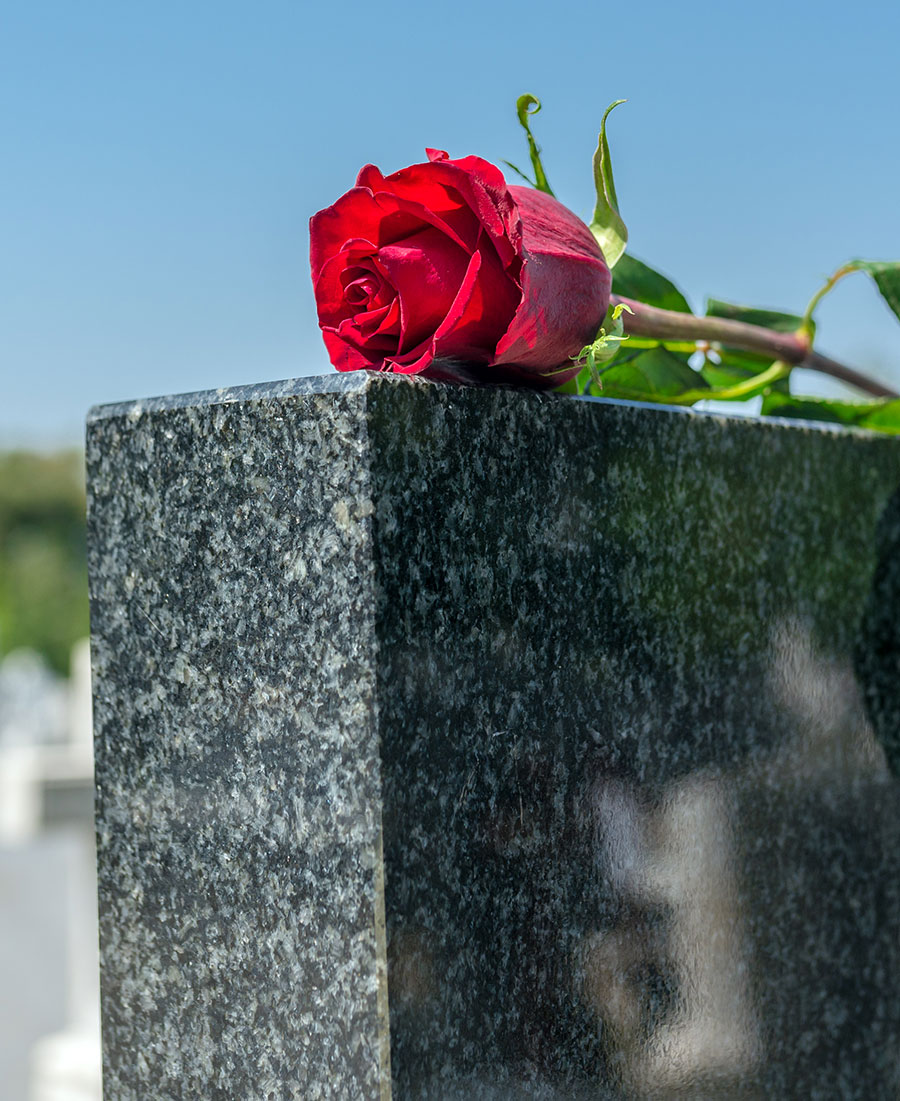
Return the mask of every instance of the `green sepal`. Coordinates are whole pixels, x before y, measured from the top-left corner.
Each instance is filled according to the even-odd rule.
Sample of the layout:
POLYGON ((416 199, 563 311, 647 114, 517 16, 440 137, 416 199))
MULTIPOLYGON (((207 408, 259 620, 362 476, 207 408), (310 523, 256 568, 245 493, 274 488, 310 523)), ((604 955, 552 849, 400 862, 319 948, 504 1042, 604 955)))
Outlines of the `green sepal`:
POLYGON ((541 109, 541 103, 534 95, 524 94, 518 97, 516 104, 517 117, 520 124, 525 131, 528 143, 530 157, 534 173, 534 182, 517 168, 507 162, 520 176, 537 189, 555 197, 547 179, 541 160, 540 149, 535 140, 531 131, 529 116, 538 113, 541 109))
POLYGON ((593 171, 597 200, 590 227, 602 251, 608 267, 612 270, 624 252, 628 236, 626 227, 619 213, 606 130, 606 122, 613 109, 626 100, 617 100, 608 107, 602 119, 597 148, 593 158, 593 171))
MULTIPOLYGON (((583 374, 587 371, 587 381, 599 384, 599 365, 610 362, 618 355, 622 344, 629 339, 624 332, 624 324, 621 317, 624 312, 634 312, 625 303, 619 303, 609 306, 603 323, 592 343, 583 347, 577 356, 573 357, 574 361, 585 361, 585 367, 576 377, 576 381, 581 379, 583 374)), ((587 387, 586 382, 582 388, 575 387, 574 393, 584 393, 587 387)))
POLYGON ((625 342, 619 342, 610 358, 598 366, 596 360, 593 366, 587 361, 577 376, 558 388, 556 392, 580 395, 591 394, 597 396, 601 393, 600 377, 607 368, 634 359, 646 349, 631 350, 631 337, 625 342))
POLYGON ((512 170, 523 180, 533 188, 537 187, 536 183, 524 172, 516 165, 507 160, 503 160, 502 163, 512 170))
POLYGON ((651 306, 674 311, 690 313, 691 309, 683 293, 666 277, 632 255, 623 252, 613 272, 612 292, 616 295, 637 300, 651 306))

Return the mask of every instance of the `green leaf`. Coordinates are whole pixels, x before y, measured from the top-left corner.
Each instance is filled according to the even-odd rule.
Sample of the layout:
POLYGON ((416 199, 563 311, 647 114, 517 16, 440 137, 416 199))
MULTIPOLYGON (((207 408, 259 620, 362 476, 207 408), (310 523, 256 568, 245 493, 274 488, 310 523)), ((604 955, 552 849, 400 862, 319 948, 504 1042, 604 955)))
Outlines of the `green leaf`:
POLYGON ((880 262, 856 260, 852 262, 852 267, 857 270, 865 271, 872 277, 882 296, 896 317, 900 320, 900 262, 880 262))
POLYGON ((762 394, 767 394, 771 390, 788 390, 788 379, 761 378, 757 385, 748 385, 754 380, 769 372, 772 365, 770 360, 765 360, 751 368, 737 367, 731 362, 714 363, 707 360, 700 372, 713 389, 710 396, 721 402, 745 402, 762 394), (740 386, 740 391, 736 394, 726 393, 734 389, 740 386))
POLYGON ((681 312, 691 313, 690 307, 684 295, 667 277, 656 271, 630 254, 621 254, 613 273, 612 290, 614 294, 634 299, 655 307, 681 312))
MULTIPOLYGON (((555 197, 546 177, 541 160, 540 150, 531 132, 529 116, 538 113, 541 109, 541 103, 536 97, 530 94, 524 94, 517 98, 516 108, 518 121, 526 133, 530 157, 534 172, 535 178, 533 186, 537 189, 555 197)), ((532 182, 517 169, 514 169, 530 183, 532 182)))
POLYGON ((587 392, 590 380, 590 373, 586 367, 580 371, 578 375, 570 379, 566 382, 554 388, 553 393, 573 395, 580 395, 587 392))
POLYGON ((756 353, 742 349, 738 349, 725 345, 715 344, 715 350, 723 368, 727 369, 731 368, 744 371, 753 374, 759 373, 770 365, 773 357, 760 353, 756 353))
POLYGON ((714 299, 708 299, 706 316, 726 318, 767 328, 786 333, 795 333, 804 322, 801 316, 786 312, 761 309, 734 304, 714 299))
POLYGON ((708 389, 706 381, 688 365, 685 359, 661 346, 654 349, 643 351, 630 360, 625 356, 601 372, 602 397, 620 397, 636 400, 661 400, 678 396, 687 392, 708 389))
POLYGON ((700 369, 700 375, 713 387, 729 387, 739 382, 746 381, 759 373, 755 368, 749 368, 741 366, 737 366, 723 362, 717 363, 707 360, 700 369))
POLYGON ((689 366, 690 355, 674 352, 661 344, 651 349, 630 350, 630 345, 623 346, 603 369, 597 371, 596 366, 584 370, 573 383, 568 384, 560 391, 570 393, 587 393, 607 397, 690 406, 704 399, 740 401, 786 387, 791 369, 790 365, 779 361, 753 365, 752 369, 726 365, 707 365, 718 373, 713 376, 717 385, 712 385, 706 370, 699 372, 689 366))
POLYGON ((763 400, 762 411, 765 415, 788 418, 820 421, 870 429, 892 434, 900 434, 900 399, 884 399, 865 402, 851 402, 838 400, 797 397, 772 390, 763 400))
POLYGON ((858 424, 863 427, 891 434, 900 434, 900 399, 890 399, 873 403, 877 408, 872 409, 858 424))
POLYGON ((625 251, 627 240, 627 230, 619 212, 612 170, 610 153, 606 132, 606 123, 611 111, 626 100, 617 100, 608 107, 602 119, 597 149, 593 158, 593 171, 597 200, 590 227, 603 252, 607 264, 611 270, 625 251))
MULTIPOLYGON (((771 358, 737 354, 732 355, 721 353, 721 362, 706 361, 700 371, 703 378, 714 389, 730 389, 746 383, 768 371, 772 365, 771 358)), ((745 401, 760 394, 766 394, 771 388, 787 391, 789 384, 787 377, 773 381, 764 377, 757 386, 744 389, 738 395, 734 396, 711 393, 710 396, 719 400, 745 401)))

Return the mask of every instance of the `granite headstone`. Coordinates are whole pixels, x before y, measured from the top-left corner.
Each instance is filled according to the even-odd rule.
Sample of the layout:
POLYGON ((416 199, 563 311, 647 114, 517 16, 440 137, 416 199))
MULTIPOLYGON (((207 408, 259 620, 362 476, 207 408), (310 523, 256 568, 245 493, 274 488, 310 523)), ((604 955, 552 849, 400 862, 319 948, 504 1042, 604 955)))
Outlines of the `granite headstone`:
POLYGON ((900 441, 861 432, 359 373, 99 408, 88 419, 88 465, 105 1091, 109 1101, 474 1098, 894 1098, 900 1089, 900 441))

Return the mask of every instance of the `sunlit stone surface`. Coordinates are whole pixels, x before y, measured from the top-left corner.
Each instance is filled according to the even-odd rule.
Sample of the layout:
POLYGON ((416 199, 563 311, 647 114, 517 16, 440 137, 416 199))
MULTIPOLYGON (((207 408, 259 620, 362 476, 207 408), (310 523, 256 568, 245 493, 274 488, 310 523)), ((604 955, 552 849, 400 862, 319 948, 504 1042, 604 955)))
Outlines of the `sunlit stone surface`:
POLYGON ((101 408, 88 430, 105 1082, 110 1101, 158 1099, 892 1098, 900 1087, 900 440, 854 433, 358 374, 101 408))

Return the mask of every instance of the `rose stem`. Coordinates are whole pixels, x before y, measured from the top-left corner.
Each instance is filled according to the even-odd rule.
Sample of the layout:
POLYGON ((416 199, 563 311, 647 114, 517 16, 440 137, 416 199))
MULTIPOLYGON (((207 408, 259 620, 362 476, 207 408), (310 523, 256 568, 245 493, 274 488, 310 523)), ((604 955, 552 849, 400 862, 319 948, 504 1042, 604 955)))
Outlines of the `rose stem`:
POLYGON ((633 312, 623 311, 622 318, 626 334, 672 340, 713 341, 739 349, 762 353, 795 366, 813 369, 841 380, 873 396, 891 398, 900 397, 896 391, 843 364, 811 350, 807 342, 797 335, 779 332, 744 322, 718 317, 704 317, 653 307, 625 297, 613 296, 612 303, 624 303, 633 312))

